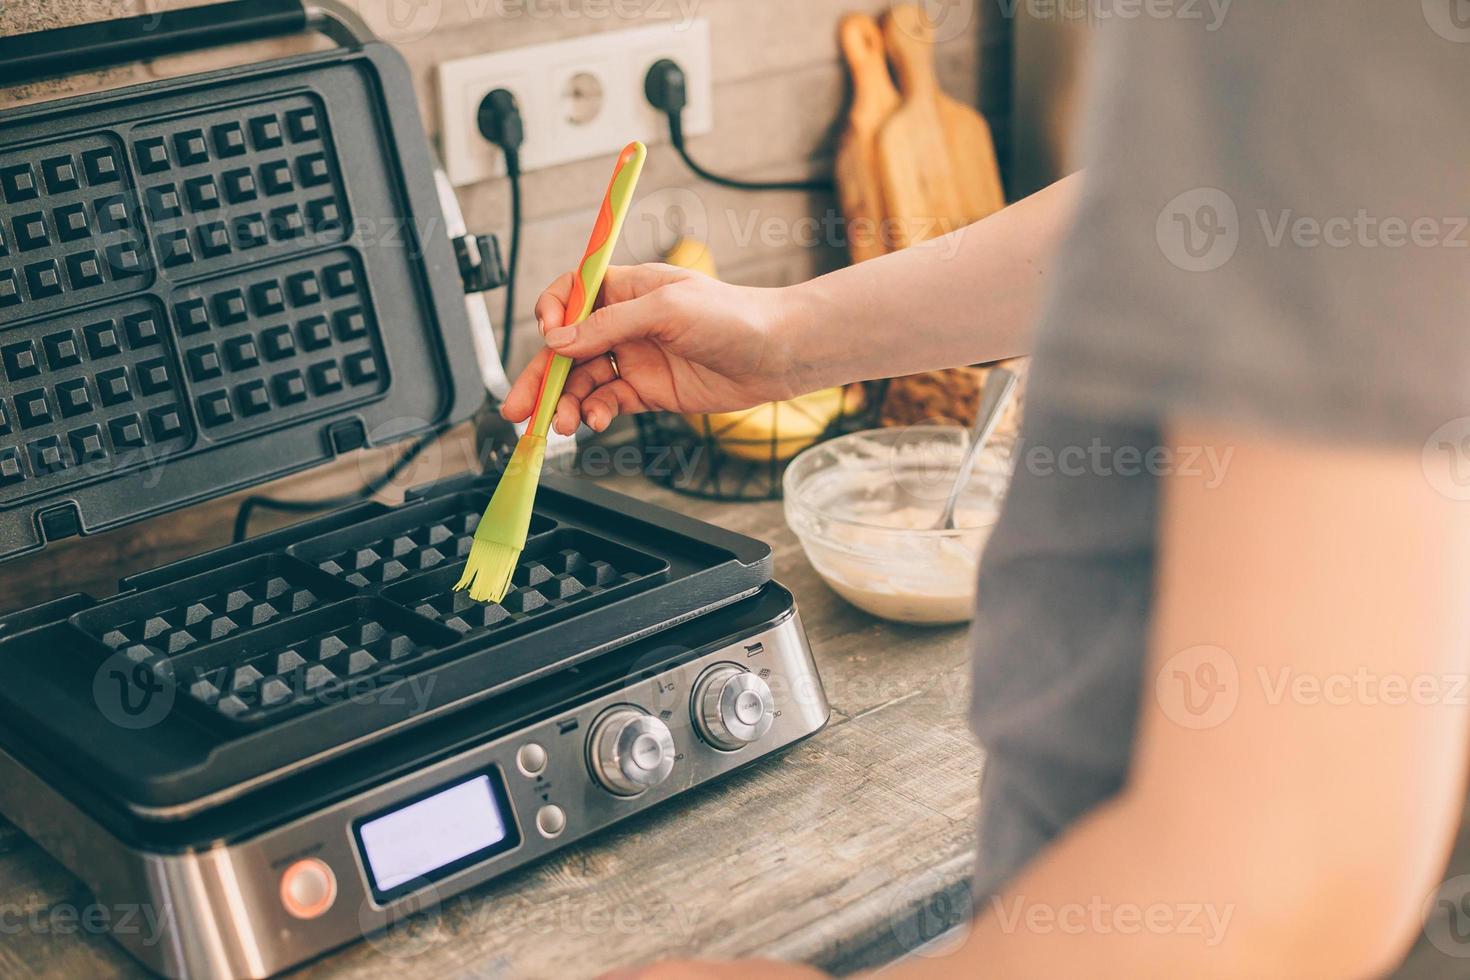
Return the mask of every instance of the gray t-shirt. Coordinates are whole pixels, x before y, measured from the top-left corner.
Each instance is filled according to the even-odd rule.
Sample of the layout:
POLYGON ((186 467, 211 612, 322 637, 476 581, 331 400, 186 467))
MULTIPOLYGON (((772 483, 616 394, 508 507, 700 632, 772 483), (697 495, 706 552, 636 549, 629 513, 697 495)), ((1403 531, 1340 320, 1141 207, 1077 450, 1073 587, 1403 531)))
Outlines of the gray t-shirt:
MULTIPOLYGON (((1190 461, 1158 457, 1162 427, 1183 416, 1309 439, 1419 448, 1443 425, 1470 413, 1470 117, 1463 103, 1470 76, 1470 25, 1460 0, 1271 3, 1235 0, 1217 20, 1208 4, 1100 4, 1099 9, 1137 11, 1133 19, 1100 19, 1083 157, 1088 170, 1079 219, 1057 263, 1057 281, 1038 336, 1015 482, 983 564, 976 630, 973 724, 986 751, 977 895, 996 891, 1076 819, 1120 790, 1127 778, 1151 614, 1160 472, 1190 461)), ((1221 461, 1196 458, 1201 473, 1221 461)))

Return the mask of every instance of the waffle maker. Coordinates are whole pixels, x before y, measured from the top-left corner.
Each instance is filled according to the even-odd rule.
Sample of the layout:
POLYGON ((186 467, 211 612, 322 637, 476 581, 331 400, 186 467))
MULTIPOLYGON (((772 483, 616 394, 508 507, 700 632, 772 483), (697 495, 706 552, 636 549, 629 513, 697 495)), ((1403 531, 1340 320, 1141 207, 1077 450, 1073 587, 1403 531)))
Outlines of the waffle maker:
MULTIPOLYGON (((148 968, 173 977, 266 977, 390 925, 415 909, 483 883, 817 732, 830 713, 790 594, 771 580, 771 551, 759 542, 579 482, 548 477, 510 597, 484 606, 451 591, 496 478, 494 471, 421 488, 395 509, 370 502, 124 579, 115 598, 69 595, 0 619, 0 810, 78 876, 104 908, 144 909, 162 930, 114 929, 114 937, 148 968)), ((456 234, 457 210, 436 179, 404 61, 342 7, 250 0, 0 40, 0 84, 253 38, 317 29, 339 42, 331 50, 0 112, 0 559, 15 559, 62 538, 109 529, 472 417, 486 390, 466 295, 487 285, 487 240, 456 234)))

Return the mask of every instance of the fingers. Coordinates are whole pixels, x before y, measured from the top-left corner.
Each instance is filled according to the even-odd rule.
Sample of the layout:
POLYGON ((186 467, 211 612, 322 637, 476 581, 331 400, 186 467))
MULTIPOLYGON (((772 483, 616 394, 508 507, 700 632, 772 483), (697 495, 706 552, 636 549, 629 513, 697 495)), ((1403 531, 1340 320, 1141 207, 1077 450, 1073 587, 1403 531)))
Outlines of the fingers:
POLYGON ((553 421, 553 426, 557 432, 566 435, 573 433, 583 420, 584 410, 584 399, 597 388, 612 381, 617 377, 608 358, 601 357, 575 366, 568 378, 553 421))
POLYGON ((666 290, 657 290, 642 296, 604 306, 582 323, 548 329, 545 335, 546 344, 558 353, 580 361, 593 359, 624 343, 657 335, 669 323, 670 307, 666 290))
MULTIPOLYGON (((607 270, 597 302, 598 307, 626 302, 647 295, 660 287, 694 275, 690 271, 666 264, 645 264, 634 266, 612 266, 607 270)), ((557 278, 539 298, 535 308, 536 317, 543 333, 563 326, 568 316, 566 305, 570 297, 578 271, 574 270, 557 278)))
POLYGON ((617 379, 598 388, 583 400, 582 413, 589 426, 598 432, 605 431, 620 414, 635 414, 649 410, 627 380, 617 379))
POLYGON ((543 348, 515 381, 501 408, 501 416, 512 422, 519 423, 529 418, 535 408, 544 376, 553 355, 551 351, 543 348))
POLYGON ((535 307, 535 313, 538 324, 543 334, 548 330, 560 327, 564 322, 566 304, 570 296, 575 276, 575 272, 568 272, 557 278, 540 296, 535 307))

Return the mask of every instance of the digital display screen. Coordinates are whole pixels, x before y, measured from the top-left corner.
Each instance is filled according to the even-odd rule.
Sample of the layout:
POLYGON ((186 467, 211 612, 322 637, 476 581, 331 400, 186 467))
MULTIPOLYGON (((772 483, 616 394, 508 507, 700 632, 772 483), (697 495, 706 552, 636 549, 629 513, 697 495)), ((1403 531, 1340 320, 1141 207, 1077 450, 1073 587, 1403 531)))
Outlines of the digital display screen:
POLYGON ((498 773, 492 771, 478 775, 356 824, 355 831, 374 890, 380 899, 395 897, 515 846, 518 842, 498 773))

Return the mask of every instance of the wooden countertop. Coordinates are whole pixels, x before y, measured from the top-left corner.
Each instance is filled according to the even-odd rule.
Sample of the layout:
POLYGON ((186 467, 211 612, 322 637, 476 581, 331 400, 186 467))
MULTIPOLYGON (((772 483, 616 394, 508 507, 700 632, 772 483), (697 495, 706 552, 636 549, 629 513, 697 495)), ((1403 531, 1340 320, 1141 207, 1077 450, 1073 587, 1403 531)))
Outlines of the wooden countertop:
MULTIPOLYGON (((784 523, 780 503, 724 504, 679 497, 638 477, 615 477, 604 484, 767 541, 775 547, 777 577, 795 593, 834 710, 829 728, 787 752, 678 799, 390 931, 310 964, 299 973, 306 977, 577 978, 665 956, 766 956, 811 962, 841 973, 886 961, 968 915, 968 881, 973 861, 981 754, 966 730, 969 654, 964 628, 918 629, 884 624, 844 604, 816 577, 784 523)), ((8 824, 0 820, 0 975, 11 977, 130 977, 147 975, 103 934, 87 927, 90 898, 79 882, 8 824)), ((228 534, 235 501, 225 501, 99 537, 63 543, 47 553, 0 567, 0 605, 8 610, 74 590, 106 594, 121 574, 220 543, 228 534)), ((283 491, 305 497, 335 493, 361 479, 357 462, 334 473, 297 477, 283 491)), ((446 472, 456 469, 451 452, 424 464, 446 472)), ((408 483, 436 475, 420 468, 408 483)))

